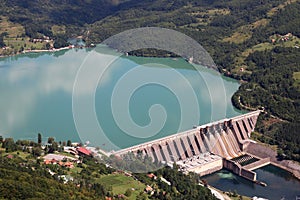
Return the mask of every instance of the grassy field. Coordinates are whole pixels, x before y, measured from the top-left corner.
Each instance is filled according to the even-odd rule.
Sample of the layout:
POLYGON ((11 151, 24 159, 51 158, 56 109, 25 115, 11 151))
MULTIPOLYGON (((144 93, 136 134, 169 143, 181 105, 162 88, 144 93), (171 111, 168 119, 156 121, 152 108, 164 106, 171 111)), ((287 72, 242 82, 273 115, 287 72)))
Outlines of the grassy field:
POLYGON ((134 188, 134 191, 132 191, 132 195, 128 198, 134 200, 139 193, 144 190, 146 186, 140 182, 135 180, 131 177, 128 177, 122 174, 110 174, 112 175, 108 175, 102 176, 99 180, 98 178, 98 182, 106 186, 112 186, 113 193, 116 194, 123 194, 125 193, 127 189, 131 189, 134 188))
POLYGON ((6 149, 0 148, 0 151, 2 151, 2 156, 5 156, 12 155, 16 157, 19 157, 24 160, 31 160, 33 159, 31 155, 32 154, 26 153, 28 152, 18 151, 6 153, 5 150, 6 149))
POLYGON ((300 82, 300 72, 294 72, 293 77, 297 82, 300 82))
MULTIPOLYGON (((252 53, 256 51, 260 51, 271 50, 278 46, 285 47, 291 47, 295 48, 297 45, 299 48, 300 44, 300 38, 294 36, 289 40, 284 42, 278 41, 273 44, 272 42, 271 44, 271 38, 275 36, 271 36, 270 38, 270 42, 266 42, 258 44, 252 47, 247 49, 238 56, 235 59, 235 65, 236 67, 231 71, 234 73, 239 74, 246 73, 250 73, 250 71, 247 71, 247 67, 248 68, 245 63, 245 59, 252 53), (242 66, 244 69, 244 71, 242 73, 240 70, 242 66)), ((299 81, 295 80, 297 81, 297 84, 300 88, 300 79, 299 81)))
POLYGON ((51 28, 53 35, 65 34, 66 32, 66 28, 63 24, 62 26, 55 25, 51 27, 51 28))
POLYGON ((70 172, 69 174, 71 175, 75 175, 81 172, 83 168, 77 167, 76 168, 76 164, 75 167, 70 169, 69 173, 70 172))
MULTIPOLYGON (((0 49, 0 54, 6 55, 10 55, 21 51, 24 49, 45 49, 46 47, 47 42, 31 42, 29 37, 25 37, 25 30, 23 26, 19 24, 10 22, 7 17, 1 16, 0 17, 0 34, 5 34, 4 39, 3 37, 4 42, 8 48, 4 49, 0 49)), ((58 27, 53 27, 53 29, 56 33, 60 33, 64 31, 64 27, 62 27, 56 26, 58 27)))
POLYGON ((294 85, 300 92, 300 72, 294 72, 293 75, 293 77, 295 81, 294 85))
POLYGON ((269 22, 269 20, 263 18, 251 24, 242 26, 235 31, 230 37, 227 37, 222 40, 224 42, 230 42, 238 44, 242 43, 248 39, 250 39, 252 35, 254 29, 260 26, 266 26, 269 22))
MULTIPOLYGON (((194 27, 201 25, 208 25, 212 20, 215 16, 224 15, 230 14, 230 10, 228 9, 209 9, 211 10, 206 10, 202 11, 192 10, 193 11, 188 14, 195 17, 196 17, 198 22, 196 23, 192 23, 188 25, 194 27)), ((185 26, 187 25, 183 26, 181 27, 187 27, 185 26)))
POLYGON ((22 25, 10 22, 7 17, 1 16, 0 17, 0 34, 6 32, 10 37, 14 37, 14 38, 19 36, 19 37, 23 34, 25 34, 25 30, 23 26, 22 25))

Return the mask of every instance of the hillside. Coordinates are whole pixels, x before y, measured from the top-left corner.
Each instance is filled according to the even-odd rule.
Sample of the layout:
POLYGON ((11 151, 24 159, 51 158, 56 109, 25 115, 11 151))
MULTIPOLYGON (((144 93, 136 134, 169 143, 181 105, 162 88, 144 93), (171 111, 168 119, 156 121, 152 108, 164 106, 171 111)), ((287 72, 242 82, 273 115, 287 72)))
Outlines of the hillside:
MULTIPOLYGON (((300 135, 298 129, 300 121, 300 88, 299 84, 300 62, 299 58, 300 34, 300 0, 263 0, 259 1, 247 0, 231 0, 227 1, 211 0, 184 0, 180 1, 166 0, 129 0, 117 1, 101 0, 61 1, 35 0, 27 2, 0 0, 1 6, 1 23, 6 24, 7 28, 1 27, 0 46, 9 45, 15 52, 9 53, 15 53, 29 47, 36 48, 47 48, 47 42, 39 44, 31 42, 32 38, 47 36, 51 38, 57 47, 66 45, 66 38, 82 35, 88 44, 98 43, 112 35, 133 28, 149 26, 165 27, 182 32, 198 41, 211 55, 218 66, 219 71, 230 77, 243 80, 244 83, 233 97, 233 102, 236 107, 241 108, 253 109, 264 108, 267 113, 260 118, 256 140, 274 145, 282 157, 300 161, 300 149, 298 139, 300 135)), ((139 56, 144 54, 138 51, 139 56)))
POLYGON ((143 200, 152 199, 187 199, 216 200, 209 189, 198 184, 202 181, 195 175, 186 175, 176 169, 176 164, 174 169, 167 167, 162 168, 154 172, 159 177, 164 177, 172 183, 172 187, 158 179, 156 180, 149 177, 149 174, 145 173, 132 174, 129 172, 115 169, 103 163, 103 157, 78 154, 74 155, 64 148, 69 149, 76 149, 76 146, 65 146, 72 145, 71 141, 65 142, 56 142, 53 137, 48 138, 48 143, 42 144, 42 138, 40 134, 39 144, 33 141, 21 140, 14 142, 13 138, 3 138, 0 134, 0 199, 99 199, 117 199, 134 200, 139 199, 143 200))

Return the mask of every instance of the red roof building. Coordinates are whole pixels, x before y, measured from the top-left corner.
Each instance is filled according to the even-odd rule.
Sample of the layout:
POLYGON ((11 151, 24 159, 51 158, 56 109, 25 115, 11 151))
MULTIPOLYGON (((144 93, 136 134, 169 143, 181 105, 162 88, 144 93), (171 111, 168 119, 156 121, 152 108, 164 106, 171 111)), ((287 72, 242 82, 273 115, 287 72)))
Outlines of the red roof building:
POLYGON ((152 173, 146 175, 148 176, 148 177, 152 179, 153 177, 153 179, 157 179, 157 177, 152 173))
POLYGON ((83 147, 78 147, 80 148, 77 148, 78 153, 82 155, 90 156, 91 155, 91 151, 90 151, 87 149, 83 147))

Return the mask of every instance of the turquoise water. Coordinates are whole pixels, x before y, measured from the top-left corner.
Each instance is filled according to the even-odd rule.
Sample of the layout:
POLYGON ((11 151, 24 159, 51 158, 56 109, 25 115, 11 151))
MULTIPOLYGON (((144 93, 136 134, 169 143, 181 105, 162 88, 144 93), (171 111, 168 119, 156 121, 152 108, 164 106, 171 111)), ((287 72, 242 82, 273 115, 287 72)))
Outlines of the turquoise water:
POLYGON ((239 85, 237 81, 227 78, 221 77, 213 71, 200 66, 195 70, 193 66, 182 59, 129 57, 123 56, 110 63, 109 67, 105 66, 106 59, 112 51, 104 47, 98 53, 85 49, 63 51, 51 53, 29 54, 0 59, 0 135, 17 139, 36 139, 38 132, 42 133, 44 141, 50 136, 54 136, 56 140, 89 141, 92 145, 99 146, 105 149, 115 149, 122 148, 190 129, 197 124, 202 124, 221 119, 239 115, 240 111, 235 110, 232 105, 230 99, 233 93, 238 89, 239 85), (87 114, 78 114, 79 121, 74 119, 78 109, 83 113, 88 111, 84 99, 91 95, 95 99, 92 103, 95 113, 94 120, 87 114), (93 72, 106 67, 102 75, 98 78, 95 90, 91 90, 93 72), (91 71, 89 75, 80 80, 78 73, 85 67, 91 71), (142 83, 133 91, 129 91, 128 87, 137 79, 142 83), (95 119, 105 134, 100 134, 93 127, 95 119), (130 92, 130 97, 126 106, 127 99, 122 98, 121 94, 127 96, 130 92), (128 106, 128 113, 121 107, 128 106), (114 93, 116 86, 122 89, 114 93), (159 80, 163 81, 164 85, 158 84, 159 80), (72 98, 75 89, 77 93, 72 98), (115 101, 111 100, 114 94, 115 101), (124 119, 129 116, 130 120, 124 119), (150 80, 155 77, 155 81, 150 80))
POLYGON ((222 170, 210 175, 204 177, 202 178, 207 180, 208 184, 223 191, 235 191, 239 194, 247 196, 252 197, 256 196, 266 198, 270 200, 279 200, 283 199, 288 200, 295 200, 298 195, 300 198, 300 181, 295 178, 288 172, 272 165, 269 165, 254 171, 257 173, 257 180, 267 183, 267 186, 265 187, 258 185, 238 176, 237 176, 226 170, 222 170))

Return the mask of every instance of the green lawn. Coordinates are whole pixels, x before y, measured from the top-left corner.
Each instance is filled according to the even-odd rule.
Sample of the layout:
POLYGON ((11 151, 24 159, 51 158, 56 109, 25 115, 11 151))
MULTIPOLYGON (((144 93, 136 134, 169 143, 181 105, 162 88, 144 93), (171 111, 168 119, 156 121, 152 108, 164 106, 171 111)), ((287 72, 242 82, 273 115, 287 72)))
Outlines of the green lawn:
POLYGON ((19 157, 23 159, 23 160, 27 160, 27 157, 32 154, 30 154, 26 152, 20 151, 16 151, 14 152, 4 153, 3 155, 5 156, 10 155, 14 155, 19 157))
POLYGON ((122 174, 109 174, 111 175, 106 175, 99 178, 97 182, 98 182, 108 187, 111 186, 112 186, 112 190, 114 194, 124 194, 127 189, 128 189, 134 188, 135 189, 132 193, 132 195, 128 198, 131 199, 136 199, 136 197, 139 193, 145 189, 146 185, 145 185, 142 183, 133 179, 132 177, 128 177, 122 174))
POLYGON ((298 87, 299 92, 300 90, 300 72, 294 72, 293 75, 293 77, 295 81, 294 85, 297 89, 298 87))
POLYGON ((75 167, 71 169, 70 168, 69 174, 72 174, 70 175, 74 174, 73 175, 76 174, 80 173, 82 170, 82 168, 78 167, 77 168, 75 164, 75 167))
POLYGON ((293 77, 296 81, 300 81, 300 72, 294 72, 293 77))
POLYGON ((20 24, 14 23, 9 21, 7 17, 1 16, 0 17, 0 34, 6 32, 10 37, 14 37, 21 36, 23 34, 25 34, 25 30, 23 26, 20 24))

